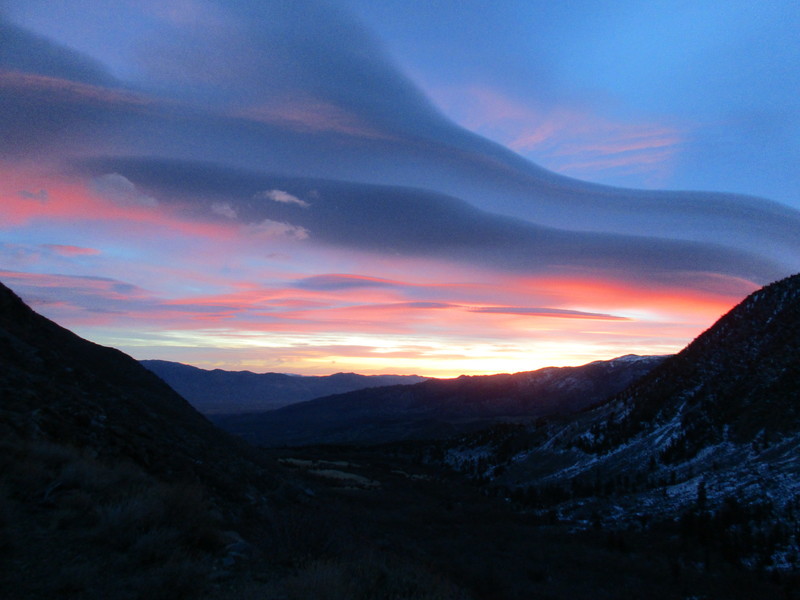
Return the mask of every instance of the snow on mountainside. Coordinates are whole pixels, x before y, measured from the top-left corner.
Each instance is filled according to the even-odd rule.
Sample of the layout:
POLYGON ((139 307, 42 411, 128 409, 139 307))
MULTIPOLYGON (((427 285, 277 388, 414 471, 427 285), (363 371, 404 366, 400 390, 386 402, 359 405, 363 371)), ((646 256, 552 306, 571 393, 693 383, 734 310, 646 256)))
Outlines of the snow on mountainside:
POLYGON ((558 514, 586 523, 597 522, 639 523, 656 518, 720 527, 741 562, 766 561, 765 565, 786 566, 799 557, 795 530, 800 502, 800 274, 770 285, 750 295, 686 348, 609 401, 573 419, 564 419, 521 430, 500 430, 477 437, 465 437, 444 450, 442 459, 458 469, 492 481, 509 495, 533 507, 557 507, 558 514), (774 541, 761 555, 736 536, 764 535, 774 541))

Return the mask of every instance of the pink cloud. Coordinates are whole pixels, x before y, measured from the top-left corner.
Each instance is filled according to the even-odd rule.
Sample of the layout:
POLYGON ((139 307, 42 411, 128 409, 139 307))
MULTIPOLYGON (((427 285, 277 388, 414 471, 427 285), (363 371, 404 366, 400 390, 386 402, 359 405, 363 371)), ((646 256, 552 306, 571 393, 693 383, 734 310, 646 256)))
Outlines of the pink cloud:
POLYGON ((686 274, 684 281, 678 281, 672 286, 650 283, 646 286, 614 279, 602 279, 583 276, 547 276, 515 279, 513 283, 521 292, 549 297, 553 304, 570 304, 575 308, 590 307, 594 310, 632 317, 635 322, 642 313, 649 313, 654 321, 699 324, 710 324, 758 286, 753 283, 738 278, 709 273, 705 274, 686 274))
POLYGON ((46 314, 68 326, 81 328, 81 334, 98 333, 103 344, 103 331, 135 327, 139 337, 154 340, 148 347, 136 346, 141 358, 164 356, 168 349, 158 340, 167 335, 168 346, 187 345, 183 355, 170 358, 187 361, 196 354, 222 368, 235 368, 245 362, 251 368, 310 373, 330 372, 343 369, 364 372, 414 372, 440 375, 521 370, 549 364, 573 364, 629 352, 660 353, 677 351, 754 287, 749 282, 709 275, 702 289, 688 290, 678 285, 657 287, 582 277, 518 277, 496 274, 475 285, 458 282, 467 272, 451 271, 454 281, 429 282, 408 277, 401 280, 354 274, 340 276, 345 280, 364 281, 361 286, 305 289, 293 286, 297 273, 286 278, 287 285, 261 285, 221 278, 213 285, 229 290, 205 295, 180 293, 168 298, 163 291, 150 291, 118 280, 2 271, 0 278, 46 314), (370 281, 393 283, 388 286, 369 286, 370 281), (534 301, 538 304, 520 304, 520 300, 534 301))
MULTIPOLYGON (((169 230, 182 235, 203 237, 220 241, 235 240, 240 232, 235 224, 187 217, 178 205, 161 206, 156 199, 140 192, 133 183, 121 176, 105 178, 99 186, 97 180, 89 182, 78 179, 51 176, 38 170, 19 168, 12 169, 0 163, 0 227, 20 227, 35 222, 66 224, 78 230, 81 224, 93 223, 95 227, 123 231, 129 236, 137 232, 141 235, 155 236, 169 230), (45 192, 46 202, 33 200, 18 193, 19 188, 38 189, 45 192)), ((299 237, 303 233, 286 225, 287 232, 299 237)))
POLYGON ((274 124, 300 132, 323 133, 335 133, 355 137, 374 139, 387 139, 388 135, 356 116, 335 105, 325 101, 308 97, 292 97, 238 111, 234 116, 251 120, 274 124))
POLYGON ((503 314, 533 317, 580 319, 611 320, 617 321, 622 320, 631 320, 628 318, 602 313, 598 313, 559 308, 529 307, 487 306, 489 307, 473 307, 468 310, 476 313, 503 314))
POLYGON ((625 132, 619 132, 617 138, 603 141, 564 148, 561 152, 565 154, 571 154, 579 151, 586 152, 596 152, 602 154, 612 154, 662 148, 671 148, 681 143, 682 139, 672 130, 665 130, 654 129, 625 132))
MULTIPOLYGON (((46 223, 48 228, 64 228, 59 240, 85 240, 85 244, 30 244, 31 249, 46 247, 57 257, 97 256, 98 273, 125 273, 125 280, 0 272, 0 279, 19 287, 46 315, 100 343, 116 345, 118 332, 136 331, 134 338, 154 341, 133 346, 142 358, 151 358, 178 344, 186 349, 177 359, 188 362, 193 348, 216 348, 216 360, 259 361, 262 369, 312 373, 344 369, 364 372, 399 371, 431 374, 520 370, 546 364, 570 364, 612 356, 614 352, 662 353, 678 350, 752 289, 753 283, 709 274, 686 274, 672 286, 649 286, 582 275, 525 277, 441 261, 384 256, 323 248, 289 238, 257 239, 242 235, 241 225, 227 220, 201 221, 164 200, 151 206, 116 202, 96 192, 85 182, 40 176, 23 178, 17 173, 8 182, 0 178, 0 192, 11 191, 0 205, 0 215, 11 206, 23 216, 17 227, 46 223), (47 203, 18 196, 19 189, 47 190, 47 203), (100 237, 77 237, 88 230, 100 237), (147 252, 151 244, 159 253, 147 252)), ((42 256, 35 269, 77 273, 81 262, 42 256)))
POLYGON ((582 160, 576 159, 571 162, 567 161, 563 162, 561 167, 564 172, 574 172, 607 171, 613 169, 622 169, 625 173, 659 171, 659 167, 669 162, 675 154, 671 149, 664 152, 657 152, 639 153, 627 155, 612 155, 605 158, 594 159, 590 158, 582 160))
POLYGON ((110 278, 39 273, 0 271, 0 280, 13 289, 37 310, 69 327, 80 326, 94 326, 116 322, 133 314, 143 315, 151 301, 151 295, 139 287, 110 278))
POLYGON ((269 219, 265 219, 258 223, 247 225, 243 227, 244 232, 248 235, 263 239, 286 238, 290 238, 298 240, 303 240, 308 238, 309 234, 308 230, 300 226, 296 226, 288 223, 275 221, 269 219))
POLYGON ((82 256, 95 256, 101 254, 100 250, 70 245, 52 244, 42 244, 43 247, 59 255, 67 257, 82 256))
POLYGON ((72 81, 48 76, 12 71, 0 70, 0 93, 5 93, 4 89, 17 96, 27 95, 33 97, 40 102, 53 102, 100 106, 113 106, 131 109, 139 109, 154 105, 155 101, 144 96, 125 91, 72 81))
POLYGON ((603 172, 612 172, 620 168, 636 168, 636 172, 659 178, 667 177, 685 136, 677 127, 654 122, 623 122, 600 116, 584 108, 564 106, 546 108, 511 98, 497 90, 480 86, 470 86, 464 89, 435 91, 434 96, 454 117, 466 127, 495 140, 549 168, 568 175, 590 177, 603 172))

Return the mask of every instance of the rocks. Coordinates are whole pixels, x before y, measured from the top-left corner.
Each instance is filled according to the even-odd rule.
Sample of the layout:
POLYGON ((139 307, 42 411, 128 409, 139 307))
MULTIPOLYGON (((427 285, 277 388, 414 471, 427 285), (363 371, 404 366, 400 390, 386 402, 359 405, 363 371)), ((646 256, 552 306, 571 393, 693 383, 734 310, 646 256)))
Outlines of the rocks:
POLYGON ((224 547, 222 556, 219 562, 224 571, 230 569, 252 558, 254 551, 253 546, 242 538, 238 532, 232 531, 224 531, 223 535, 227 543, 224 547))

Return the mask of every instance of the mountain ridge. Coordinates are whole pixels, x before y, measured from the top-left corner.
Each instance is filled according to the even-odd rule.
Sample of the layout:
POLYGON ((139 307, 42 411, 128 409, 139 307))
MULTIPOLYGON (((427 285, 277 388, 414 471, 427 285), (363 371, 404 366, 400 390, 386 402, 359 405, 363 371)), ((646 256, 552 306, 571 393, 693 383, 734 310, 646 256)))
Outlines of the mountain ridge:
POLYGON ((250 516, 266 509, 266 498, 276 486, 275 465, 236 438, 220 431, 164 382, 121 351, 90 342, 34 312, 8 288, 0 283, 0 558, 0 596, 11 598, 82 597, 127 600, 134 598, 194 598, 227 561, 240 560, 230 555, 231 544, 248 547, 237 529, 256 537, 265 525, 250 516))
POLYGON ((800 274, 777 281, 751 294, 685 348, 614 397, 570 419, 558 419, 520 431, 497 431, 492 435, 466 437, 445 447, 440 459, 463 472, 488 481, 528 505, 557 510, 560 515, 587 524, 594 520, 626 527, 640 518, 678 520, 720 528, 718 534, 739 562, 753 566, 763 560, 787 570, 800 541, 793 535, 797 522, 796 505, 800 493, 800 274), (757 536, 774 526, 781 529, 772 542, 747 548, 736 535, 736 530, 757 536), (732 505, 738 507, 736 520, 729 517, 732 505))
POLYGON ((362 375, 354 373, 337 373, 326 376, 305 376, 271 372, 265 373, 255 373, 251 371, 231 371, 219 369, 208 370, 177 362, 158 360, 140 360, 140 364, 163 379, 203 414, 227 414, 265 411, 315 398, 364 388, 424 381, 426 378, 414 375, 362 375))
POLYGON ((7 434, 34 441, 53 441, 89 451, 100 460, 128 460, 157 477, 180 477, 215 481, 220 493, 228 493, 222 480, 227 478, 224 472, 236 470, 235 462, 245 470, 252 468, 250 452, 241 441, 219 430, 162 380, 122 352, 90 342, 36 313, 8 288, 0 282, 0 359, 3 365, 0 384, 4 399, 0 409, 0 426, 7 434))
POLYGON ((665 357, 637 357, 628 355, 608 361, 597 361, 578 367, 552 367, 518 373, 480 376, 462 376, 452 379, 433 379, 408 386, 393 386, 367 389, 315 399, 259 414, 213 415, 213 421, 222 428, 262 445, 301 445, 323 443, 379 443, 407 439, 437 439, 486 427, 499 422, 532 420, 557 413, 572 413, 610 396, 663 361, 665 357))

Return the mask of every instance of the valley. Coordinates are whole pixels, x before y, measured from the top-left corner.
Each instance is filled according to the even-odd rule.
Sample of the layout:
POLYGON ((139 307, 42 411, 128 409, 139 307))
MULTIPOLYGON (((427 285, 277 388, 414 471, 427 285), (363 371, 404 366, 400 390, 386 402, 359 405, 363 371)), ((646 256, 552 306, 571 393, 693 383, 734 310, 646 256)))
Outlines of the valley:
MULTIPOLYGON (((495 422, 486 428, 436 438, 257 448, 216 429, 160 380, 122 353, 86 342, 31 311, 7 289, 0 290, 0 340, 3 448, 0 515, 0 592, 5 597, 138 598, 442 598, 446 599, 601 598, 798 598, 798 421, 792 417, 796 400, 800 277, 793 277, 753 294, 678 356, 650 360, 644 374, 605 401, 587 401, 580 407, 495 422)), ((483 386, 484 390, 508 389, 515 376, 435 381, 352 393, 361 394, 429 386, 483 386)), ((628 357, 586 367, 612 371, 644 360, 628 357)))

